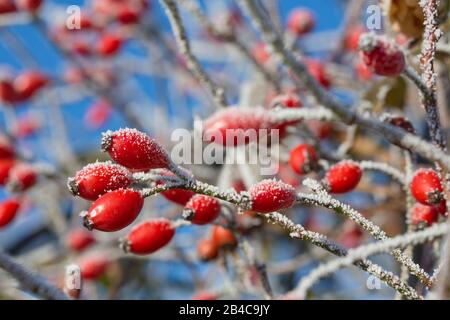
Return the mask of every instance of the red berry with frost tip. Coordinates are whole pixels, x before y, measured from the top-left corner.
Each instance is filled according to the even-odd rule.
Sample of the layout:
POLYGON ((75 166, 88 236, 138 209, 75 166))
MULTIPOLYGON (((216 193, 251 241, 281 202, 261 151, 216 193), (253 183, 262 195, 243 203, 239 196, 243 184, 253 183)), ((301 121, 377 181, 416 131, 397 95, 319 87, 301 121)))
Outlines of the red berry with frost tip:
POLYGON ((283 209, 289 208, 294 204, 296 197, 296 193, 294 188, 290 185, 276 180, 266 179, 252 186, 249 190, 249 194, 252 201, 252 210, 264 213, 276 211, 283 209))
POLYGON ((218 248, 229 249, 231 249, 237 246, 237 240, 231 230, 223 227, 215 225, 216 226, 213 226, 211 234, 211 238, 214 242, 218 248))
POLYGON ((219 249, 218 245, 217 244, 214 240, 209 238, 205 238, 205 239, 200 240, 197 246, 197 255, 199 259, 206 262, 206 261, 210 261, 215 259, 218 257, 219 249))
POLYGON ((101 56, 106 57, 114 55, 118 53, 121 48, 123 44, 123 42, 122 38, 113 34, 103 34, 98 41, 96 47, 97 54, 101 56))
POLYGON ((83 258, 78 264, 80 268, 82 280, 96 280, 102 276, 106 271, 110 263, 109 259, 102 255, 95 255, 91 254, 91 255, 83 258))
POLYGON ((17 214, 18 211, 20 207, 20 202, 17 200, 13 199, 9 199, 2 202, 0 202, 0 228, 2 228, 10 224, 17 214))
POLYGON ((400 75, 404 70, 406 66, 404 54, 396 45, 388 41, 386 38, 377 36, 372 33, 367 33, 360 36, 359 46, 362 59, 370 71, 378 75, 391 77, 400 75))
POLYGON ((207 224, 212 222, 219 216, 221 209, 219 201, 215 198, 204 195, 194 195, 186 204, 185 208, 183 211, 183 217, 190 221, 194 224, 201 225, 207 224))
POLYGON ((81 252, 82 251, 90 246, 95 243, 95 239, 92 233, 87 231, 83 229, 77 229, 70 231, 65 240, 67 247, 73 251, 77 252, 81 252))
POLYGON ((315 18, 312 12, 305 8, 298 8, 289 13, 287 26, 290 31, 297 36, 301 36, 302 35, 310 32, 315 26, 315 18))
POLYGON ((324 183, 328 191, 332 193, 345 193, 353 190, 358 184, 362 176, 362 171, 359 165, 355 162, 347 160, 344 160, 332 166, 327 172, 324 179, 324 183))
POLYGON ((83 219, 84 226, 90 230, 94 229, 106 232, 112 232, 120 230, 131 224, 138 216, 144 204, 144 199, 140 192, 130 189, 119 189, 106 193, 95 201, 87 212, 83 212, 81 216, 83 219))
POLYGON ((252 47, 252 55, 256 61, 260 64, 264 64, 270 61, 271 59, 271 55, 267 47, 264 43, 258 43, 252 47))
POLYGON ((12 145, 8 139, 4 136, 0 134, 0 159, 9 159, 14 157, 15 155, 15 151, 12 145))
POLYGON ((0 159, 0 186, 4 186, 7 183, 11 169, 14 167, 15 163, 14 159, 6 158, 8 159, 0 159))
POLYGON ((24 163, 19 163, 12 168, 9 174, 8 182, 7 183, 7 187, 13 191, 24 191, 32 187, 36 184, 38 177, 36 170, 31 165, 24 163))
POLYGON ((416 225, 420 223, 425 223, 428 225, 430 225, 437 221, 439 216, 439 213, 437 208, 433 206, 424 205, 420 203, 416 203, 412 209, 412 223, 416 225))
POLYGON ((25 101, 33 97, 40 90, 46 86, 50 81, 48 77, 40 72, 36 71, 29 71, 22 73, 15 78, 14 83, 14 87, 16 94, 16 99, 20 101, 25 101))
POLYGON ((173 226, 172 222, 166 219, 157 219, 143 222, 135 226, 125 238, 121 240, 120 246, 122 247, 125 252, 129 252, 140 255, 144 255, 153 253, 165 246, 169 243, 175 234, 175 229, 173 226))
POLYGON ((106 193, 117 189, 126 188, 130 186, 133 180, 130 172, 125 167, 109 162, 98 162, 88 165, 76 173, 75 177, 68 179, 68 186, 70 191, 75 195, 88 200, 95 200, 100 196, 106 193))
POLYGON ((423 204, 428 205, 434 205, 438 204, 442 201, 443 197, 442 193, 443 189, 438 174, 434 170, 430 169, 420 169, 415 172, 410 185, 410 189, 412 194, 417 201, 423 204))
POLYGON ((34 12, 38 10, 41 6, 43 2, 43 0, 16 0, 17 5, 20 10, 28 11, 30 12, 34 12))
POLYGON ((131 129, 127 128, 112 132, 111 130, 103 134, 102 141, 102 150, 109 153, 112 159, 116 162, 130 169, 143 171, 147 171, 151 169, 162 168, 167 168, 170 163, 169 157, 163 148, 154 140, 147 135, 135 129, 131 129))
POLYGON ((291 150, 290 154, 289 163, 292 169, 298 174, 305 174, 317 168, 318 157, 316 153, 315 149, 312 145, 306 144, 301 144, 291 150))
POLYGON ((276 129, 277 126, 271 123, 270 117, 266 109, 258 107, 259 108, 228 108, 218 111, 207 119, 204 124, 203 140, 227 146, 234 146, 246 144, 250 142, 257 141, 260 137, 261 134, 265 128, 268 135, 271 129, 276 129))

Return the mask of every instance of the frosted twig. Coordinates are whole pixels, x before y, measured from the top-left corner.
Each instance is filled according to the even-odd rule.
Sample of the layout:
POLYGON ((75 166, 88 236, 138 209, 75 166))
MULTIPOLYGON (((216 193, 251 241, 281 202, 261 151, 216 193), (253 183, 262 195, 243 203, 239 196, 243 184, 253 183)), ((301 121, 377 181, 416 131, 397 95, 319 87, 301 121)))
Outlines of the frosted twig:
POLYGON ((267 82, 271 84, 277 91, 281 91, 277 80, 274 75, 267 70, 259 63, 255 59, 251 52, 242 41, 241 41, 233 30, 222 31, 215 27, 202 12, 197 2, 192 0, 179 0, 180 3, 197 18, 197 19, 208 32, 215 37, 231 44, 244 56, 248 59, 255 68, 257 72, 261 74, 267 82))
POLYGON ((220 107, 226 107, 228 104, 225 97, 225 93, 224 89, 215 84, 206 72, 202 68, 200 63, 192 52, 190 43, 188 38, 176 3, 172 0, 160 0, 160 2, 163 7, 171 25, 172 30, 180 52, 186 60, 187 66, 197 79, 201 83, 206 86, 212 95, 216 104, 220 107))
POLYGON ((361 115, 356 112, 354 107, 342 103, 321 87, 313 77, 308 72, 306 66, 292 55, 285 47, 280 37, 273 29, 270 23, 263 18, 255 1, 249 0, 238 0, 240 6, 247 12, 256 28, 260 31, 269 49, 277 59, 290 69, 311 92, 320 104, 336 113, 346 124, 357 124, 370 130, 382 136, 393 143, 402 147, 413 151, 430 160, 441 162, 446 168, 450 168, 450 157, 439 148, 431 144, 412 134, 408 133, 401 129, 386 123, 383 123, 376 119, 366 114, 361 115))
POLYGON ((336 116, 328 109, 318 107, 313 109, 304 108, 294 109, 276 109, 270 112, 271 120, 274 123, 282 123, 292 121, 303 120, 307 120, 330 121, 337 120, 336 116))
MULTIPOLYGON (((321 186, 317 181, 308 178, 303 181, 303 184, 315 192, 315 194, 305 194, 299 193, 297 196, 297 201, 301 203, 317 205, 327 208, 340 215, 347 217, 356 223, 362 228, 371 234, 376 240, 385 240, 389 238, 382 229, 366 218, 357 211, 349 206, 331 197, 321 186)), ((429 287, 431 287, 432 283, 428 274, 418 265, 414 261, 399 250, 395 249, 392 253, 394 257, 401 265, 405 265, 411 274, 415 275, 420 281, 429 287)))
POLYGON ((333 260, 320 266, 311 272, 308 276, 303 278, 299 285, 293 291, 295 294, 301 297, 305 297, 308 290, 321 278, 333 273, 339 269, 351 265, 356 261, 364 259, 372 255, 385 252, 388 252, 395 248, 403 247, 407 245, 422 243, 431 239, 445 235, 449 230, 447 223, 441 223, 421 231, 410 233, 381 241, 358 247, 358 248, 349 250, 347 256, 333 260))
MULTIPOLYGON (((310 243, 323 249, 337 256, 342 257, 347 255, 347 250, 339 245, 332 242, 325 236, 311 231, 307 231, 303 226, 296 224, 284 215, 277 212, 262 215, 270 222, 278 225, 289 232, 292 238, 297 238, 310 243)), ((422 299, 415 290, 403 282, 396 276, 368 260, 360 260, 358 261, 354 260, 353 264, 365 271, 366 271, 375 276, 400 293, 404 296, 410 299, 422 299)))
POLYGON ((50 284, 45 278, 39 275, 35 274, 23 266, 18 263, 11 257, 5 253, 0 252, 0 268, 4 270, 13 276, 23 287, 40 296, 46 299, 55 300, 66 300, 67 296, 59 289, 50 284))
POLYGON ((437 47, 437 43, 442 35, 441 31, 438 26, 438 0, 421 0, 419 3, 423 10, 425 19, 424 24, 425 26, 422 45, 422 49, 420 57, 420 66, 422 70, 422 78, 429 94, 422 94, 422 103, 426 111, 427 117, 427 122, 432 140, 436 145, 442 149, 446 150, 446 140, 442 132, 437 103, 437 77, 434 66, 434 61, 437 47))
POLYGON ((367 170, 378 171, 384 173, 388 175, 394 179, 402 185, 405 185, 406 183, 405 175, 399 170, 385 163, 380 162, 366 161, 360 161, 359 164, 362 170, 367 170))

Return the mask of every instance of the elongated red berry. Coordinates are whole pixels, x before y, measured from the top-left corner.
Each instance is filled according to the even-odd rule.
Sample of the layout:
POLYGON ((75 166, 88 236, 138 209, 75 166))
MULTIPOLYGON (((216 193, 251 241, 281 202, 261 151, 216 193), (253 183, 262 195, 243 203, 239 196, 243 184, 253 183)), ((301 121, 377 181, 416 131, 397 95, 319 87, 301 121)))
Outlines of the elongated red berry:
POLYGON ((122 38, 113 34, 105 34, 101 36, 101 37, 98 41, 96 48, 98 54, 105 57, 114 55, 119 52, 122 46, 123 42, 122 38))
POLYGON ((290 13, 288 17, 288 28, 294 35, 300 36, 311 31, 315 25, 315 18, 312 12, 305 8, 297 8, 290 13))
POLYGON ((15 217, 20 207, 20 202, 17 200, 13 199, 9 199, 4 201, 0 202, 0 228, 7 226, 15 217))
POLYGON ((104 100, 100 100, 91 105, 87 111, 85 115, 84 120, 85 125, 91 128, 97 129, 103 126, 110 118, 113 110, 110 104, 104 100))
POLYGON ((35 94, 49 83, 49 78, 45 75, 40 72, 36 71, 27 71, 17 76, 14 82, 14 87, 16 94, 18 100, 23 101, 27 100, 33 97, 35 94))
POLYGON ((230 229, 224 228, 225 227, 214 225, 216 226, 213 226, 211 234, 211 238, 215 243, 218 248, 231 249, 237 246, 237 240, 233 233, 230 229))
POLYGON ((263 108, 257 107, 259 108, 227 108, 217 112, 207 119, 204 124, 204 132, 203 136, 205 141, 211 141, 226 146, 234 146, 246 144, 250 142, 256 141, 263 135, 269 136, 270 130, 276 128, 276 126, 272 124, 268 112, 263 108))
POLYGON ((30 164, 24 163, 19 163, 12 168, 10 172, 7 184, 10 189, 14 191, 24 191, 32 187, 36 184, 38 177, 36 170, 30 164))
POLYGON ((68 179, 68 186, 70 191, 74 194, 88 200, 95 200, 102 195, 109 191, 128 187, 131 185, 132 181, 131 173, 124 167, 110 162, 97 162, 88 165, 76 173, 75 177, 68 179))
POLYGON ((336 164, 329 169, 325 176, 324 182, 329 192, 334 193, 345 193, 350 191, 354 189, 358 184, 362 176, 362 171, 359 165, 355 162, 347 160, 345 160, 336 164))
POLYGON ((129 189, 119 189, 106 193, 95 201, 87 212, 83 212, 81 215, 84 221, 84 226, 90 230, 94 229, 107 232, 112 232, 120 230, 131 224, 139 214, 144 204, 144 199, 140 192, 129 189))
POLYGON ((168 156, 164 149, 154 140, 145 134, 135 129, 131 129, 127 128, 112 132, 111 130, 103 134, 102 143, 102 150, 108 152, 113 160, 122 165, 130 169, 145 171, 158 168, 168 168, 170 161, 168 156))
POLYGON ((144 255, 152 253, 167 245, 173 237, 175 233, 175 229, 172 224, 172 222, 166 219, 156 219, 143 222, 135 226, 125 238, 121 240, 121 246, 125 251, 140 255, 144 255))
POLYGON ((197 256, 203 261, 208 261, 213 260, 217 257, 219 252, 219 248, 216 242, 212 239, 208 238, 203 238, 205 239, 200 240, 197 246, 197 256))
POLYGON ((6 159, 13 158, 15 154, 15 152, 14 148, 8 139, 4 136, 0 134, 0 159, 6 159))
POLYGON ((7 183, 11 169, 13 168, 15 164, 15 160, 10 158, 5 158, 7 159, 0 159, 0 186, 4 186, 7 183))
POLYGON ((420 203, 416 203, 412 209, 412 215, 411 219, 413 224, 425 223, 428 225, 430 225, 437 221, 439 216, 439 213, 437 208, 433 206, 424 205, 420 203))
POLYGON ((75 229, 71 231, 70 231, 65 240, 66 244, 68 248, 74 251, 78 252, 82 251, 90 246, 95 243, 95 238, 92 233, 87 231, 84 229, 75 229))
POLYGON ((139 22, 140 18, 140 12, 137 10, 126 5, 121 7, 117 13, 117 19, 121 24, 126 25, 135 24, 139 22))
POLYGON ((43 0, 16 0, 17 5, 20 10, 28 11, 30 12, 34 12, 38 10, 41 6, 43 2, 43 0))
POLYGON ((359 40, 362 34, 363 34, 367 32, 367 28, 366 28, 362 25, 358 24, 356 25, 352 25, 347 28, 345 35, 345 48, 351 51, 357 51, 359 48, 359 40))
POLYGON ((104 274, 108 267, 110 263, 109 259, 103 255, 99 254, 92 254, 88 256, 83 258, 78 264, 81 272, 81 276, 83 280, 96 280, 104 274))
POLYGON ((215 198, 204 195, 194 195, 187 203, 183 212, 183 217, 190 221, 194 224, 201 225, 207 224, 215 220, 219 216, 221 207, 219 201, 215 198))
POLYGON ((378 75, 385 76, 397 76, 403 72, 406 66, 404 54, 397 46, 386 39, 386 38, 377 36, 372 33, 365 33, 360 38, 359 45, 361 52, 362 59, 369 69, 372 72, 378 75))
POLYGON ((331 81, 327 72, 326 71, 325 65, 320 61, 311 59, 306 59, 305 64, 310 74, 315 78, 317 82, 323 86, 324 88, 329 89, 331 85, 331 81))
POLYGON ((266 179, 254 185, 249 189, 249 193, 252 201, 252 210, 265 213, 267 212, 271 212, 291 207, 294 203, 296 198, 296 194, 295 190, 292 186, 277 180, 266 179))
POLYGON ((420 169, 415 172, 410 185, 411 192, 415 199, 419 202, 426 205, 433 205, 438 204, 442 201, 443 197, 442 193, 443 189, 438 175, 434 170, 430 169, 420 169))
POLYGON ((315 149, 312 145, 306 144, 301 144, 291 150, 290 154, 289 163, 291 167, 296 173, 301 174, 305 174, 315 169, 317 166, 318 157, 316 153, 315 149))

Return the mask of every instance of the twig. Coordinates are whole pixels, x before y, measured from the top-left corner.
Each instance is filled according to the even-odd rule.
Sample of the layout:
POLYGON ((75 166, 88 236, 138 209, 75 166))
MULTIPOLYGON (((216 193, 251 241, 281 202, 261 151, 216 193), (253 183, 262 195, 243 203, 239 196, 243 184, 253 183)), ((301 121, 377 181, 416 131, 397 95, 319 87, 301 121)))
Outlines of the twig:
POLYGON ((336 271, 341 268, 352 265, 356 261, 361 260, 378 253, 388 252, 395 248, 397 248, 412 244, 417 244, 445 235, 449 230, 447 223, 441 223, 421 231, 410 233, 367 245, 361 246, 355 249, 350 249, 346 257, 335 259, 327 263, 323 264, 311 272, 308 276, 303 278, 299 285, 293 291, 295 294, 301 297, 305 297, 308 289, 312 287, 317 280, 336 271))
POLYGON ((190 43, 187 36, 177 5, 173 0, 160 0, 161 5, 163 6, 168 17, 180 52, 186 60, 186 63, 189 69, 202 84, 206 86, 212 95, 217 105, 222 108, 227 106, 228 102, 226 101, 224 89, 216 85, 202 68, 199 62, 192 52, 190 43))
MULTIPOLYGON (((314 194, 303 194, 299 193, 296 200, 301 203, 317 205, 327 208, 340 215, 346 216, 351 220, 355 222, 365 230, 371 234, 376 240, 384 240, 388 239, 386 233, 379 227, 363 216, 357 211, 349 206, 333 198, 321 187, 319 183, 311 179, 307 179, 302 182, 316 193, 314 194)), ((415 275, 420 281, 429 287, 433 286, 432 285, 431 277, 418 265, 409 257, 399 250, 395 250, 391 253, 397 261, 402 265, 406 266, 411 274, 415 275)))
POLYGON ((67 296, 59 289, 50 284, 45 278, 39 275, 35 274, 18 263, 11 257, 5 253, 0 252, 0 267, 9 273, 24 287, 34 293, 46 299, 55 300, 67 300, 67 296))

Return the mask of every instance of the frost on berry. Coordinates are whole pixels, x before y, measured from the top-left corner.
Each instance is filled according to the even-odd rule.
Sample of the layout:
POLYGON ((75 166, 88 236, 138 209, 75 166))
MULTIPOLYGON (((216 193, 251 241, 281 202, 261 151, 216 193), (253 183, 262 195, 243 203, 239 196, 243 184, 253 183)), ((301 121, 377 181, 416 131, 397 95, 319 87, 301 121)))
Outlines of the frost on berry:
POLYGON ((359 43, 362 59, 369 69, 369 70, 378 75, 385 76, 396 76, 402 73, 406 66, 405 58, 403 52, 394 44, 389 41, 384 37, 378 36, 373 33, 368 33, 361 35, 359 43))
POLYGON ((194 195, 187 203, 183 212, 183 217, 187 220, 191 221, 193 224, 202 225, 209 223, 215 220, 219 216, 221 208, 218 200, 212 197, 204 195, 194 195))
POLYGON ((254 185, 250 188, 249 192, 252 202, 252 210, 259 212, 272 212, 291 207, 294 203, 296 198, 296 193, 294 188, 290 185, 283 182, 272 179, 266 179, 254 185))
POLYGON ((412 216, 411 214, 412 223, 416 225, 422 223, 429 225, 430 225, 437 221, 439 216, 439 209, 433 206, 424 205, 420 203, 416 203, 412 209, 412 216))
POLYGON ((103 151, 108 152, 113 160, 122 165, 130 169, 146 171, 152 169, 169 167, 170 162, 169 157, 163 148, 153 139, 152 139, 146 134, 135 129, 126 128, 115 131, 108 131, 103 133, 101 145, 103 151))
POLYGON ((68 187, 72 194, 79 196, 88 200, 94 200, 109 191, 128 187, 132 182, 131 173, 124 167, 108 161, 106 162, 97 162, 87 165, 82 169, 76 173, 75 177, 68 179, 68 187))
POLYGON ((276 126, 271 122, 271 118, 266 110, 261 107, 256 107, 254 108, 228 108, 217 112, 207 119, 205 120, 203 138, 206 141, 214 142, 226 146, 235 146, 245 144, 256 141, 264 135, 270 134, 270 129, 276 129, 276 126))

